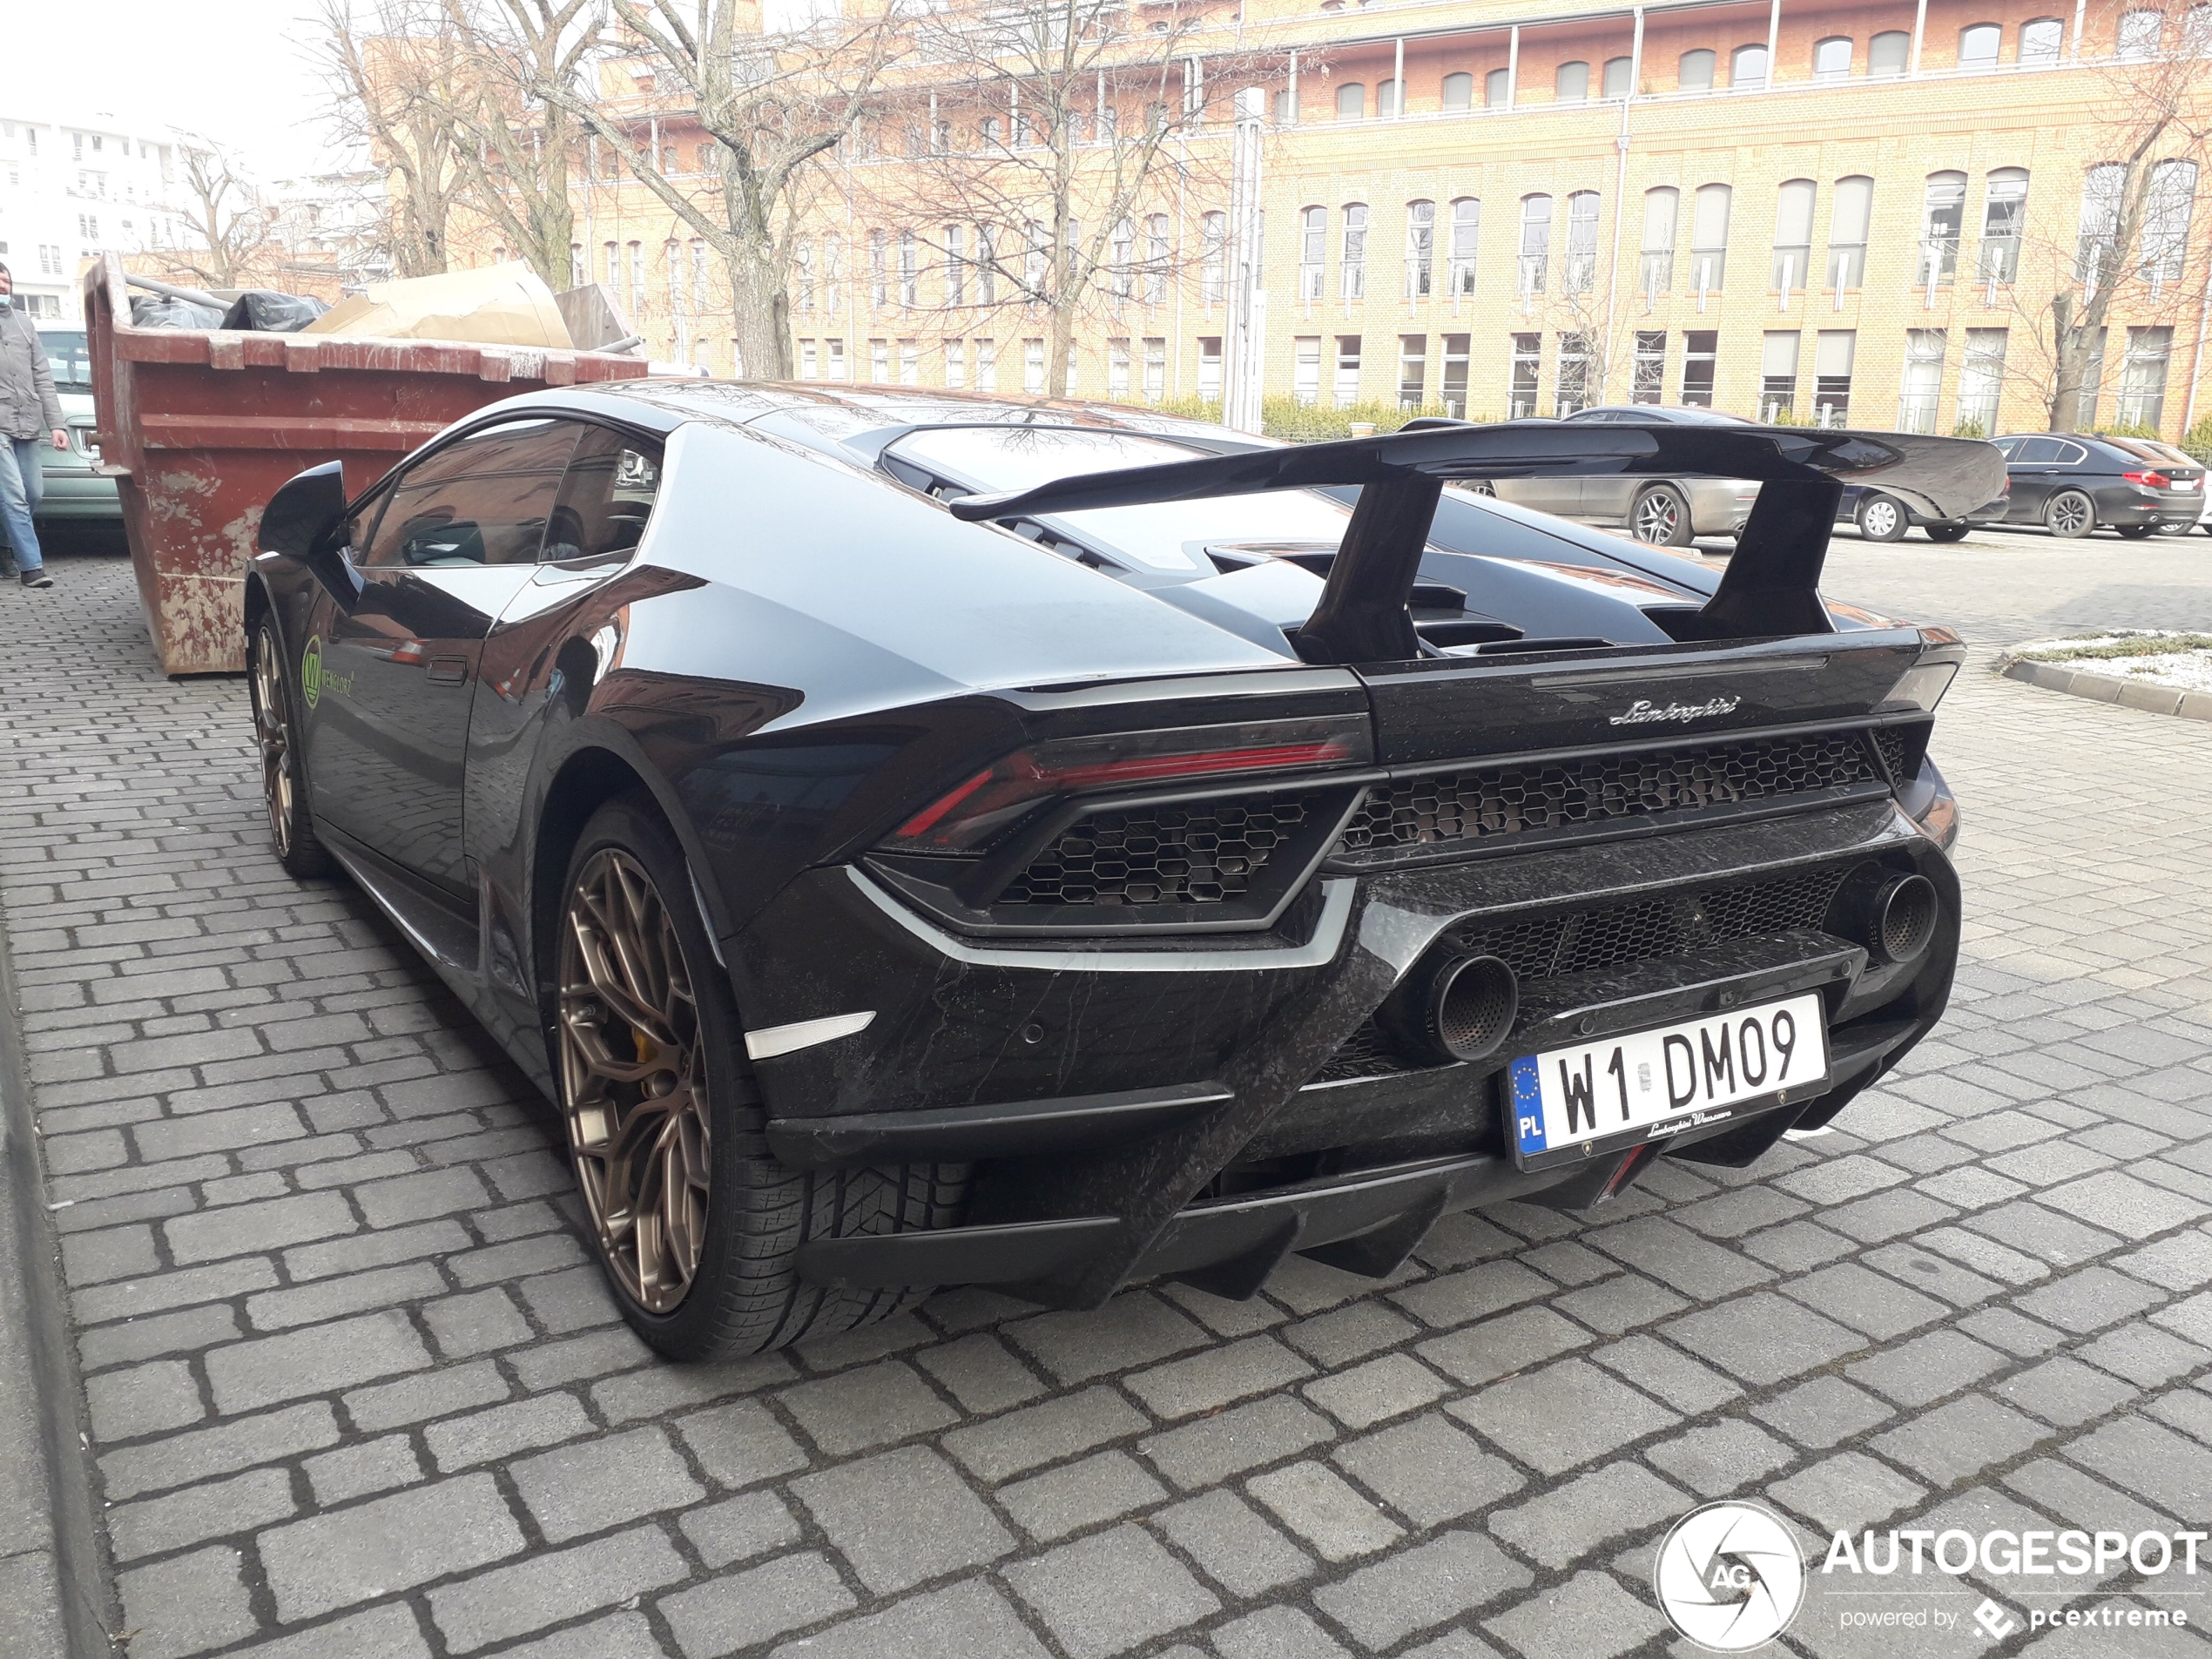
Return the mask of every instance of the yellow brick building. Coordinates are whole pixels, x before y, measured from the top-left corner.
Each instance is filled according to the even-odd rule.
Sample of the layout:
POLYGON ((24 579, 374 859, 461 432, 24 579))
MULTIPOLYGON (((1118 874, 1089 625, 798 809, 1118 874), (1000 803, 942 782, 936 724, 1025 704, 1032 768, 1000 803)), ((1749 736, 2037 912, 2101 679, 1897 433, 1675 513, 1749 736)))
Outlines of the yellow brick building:
MULTIPOLYGON (((1696 402, 1766 418, 1939 432, 2039 429, 2048 422, 2050 300, 2096 252, 2097 166, 2123 157, 2141 136, 2130 77, 2184 52, 2198 81, 2212 81, 2212 5, 2161 15, 2148 0, 1885 0, 1873 4, 1763 0, 1560 9, 1413 1, 1264 10, 1252 0, 1243 21, 1279 55, 1264 147, 1265 392, 1321 402, 1399 401, 1491 418, 1615 401, 1696 402)), ((948 288, 944 227, 899 222, 899 169, 864 141, 828 171, 807 224, 792 291, 795 361, 801 378, 1034 389, 1043 384, 1043 331, 1035 310, 948 288)), ((2206 332, 2212 226, 2195 203, 2196 156, 2175 141, 2155 145, 2151 237, 2117 280, 2098 379, 2079 424, 2143 426, 2174 439, 2212 414, 2206 332)), ((1218 396, 1224 320, 1206 217, 1224 208, 1228 121, 1212 119, 1179 146, 1191 171, 1157 201, 1174 273, 1086 313, 1074 351, 1076 392, 1130 402, 1218 396)), ((659 354, 732 369, 716 264, 665 206, 603 169, 577 192, 578 268, 613 285, 659 354)), ((673 178, 702 165, 698 133, 638 90, 634 118, 673 178)), ((896 95, 919 107, 927 72, 909 71, 896 95)), ((1212 79, 1209 108, 1226 118, 1227 92, 1212 79)))

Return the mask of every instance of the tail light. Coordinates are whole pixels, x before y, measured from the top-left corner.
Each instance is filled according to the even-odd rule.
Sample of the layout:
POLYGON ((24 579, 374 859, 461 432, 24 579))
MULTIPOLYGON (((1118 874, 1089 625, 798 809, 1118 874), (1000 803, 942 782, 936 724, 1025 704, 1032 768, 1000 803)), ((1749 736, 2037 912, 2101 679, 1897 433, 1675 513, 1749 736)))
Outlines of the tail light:
POLYGON ((1045 741, 1001 758, 959 783, 902 823, 883 843, 884 851, 943 854, 973 853, 1046 799, 1073 794, 1128 791, 1260 774, 1292 774, 1369 763, 1372 744, 1365 716, 1341 715, 1112 734, 1045 741))
POLYGON ((2147 489, 2165 489, 2172 488, 2172 481, 2168 475, 2163 472, 2152 470, 2124 471, 2121 475, 2124 481, 2147 489))

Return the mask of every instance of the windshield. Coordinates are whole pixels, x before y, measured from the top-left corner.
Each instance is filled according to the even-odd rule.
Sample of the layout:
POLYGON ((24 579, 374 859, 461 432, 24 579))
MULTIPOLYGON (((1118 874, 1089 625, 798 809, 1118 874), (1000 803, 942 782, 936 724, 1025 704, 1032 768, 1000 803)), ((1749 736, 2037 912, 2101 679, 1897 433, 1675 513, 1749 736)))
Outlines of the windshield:
MULTIPOLYGON (((1142 569, 1159 572, 1214 574, 1205 550, 1217 546, 1250 555, 1264 547, 1290 543, 1303 550, 1334 550, 1344 535, 1350 510, 1320 496, 1303 490, 1283 490, 1200 500, 1094 509, 1053 516, 1052 523, 1095 548, 1142 569)), ((916 432, 891 447, 889 455, 981 493, 1007 493, 1086 473, 1194 460, 1202 453, 1159 439, 1123 433, 1033 428, 949 428, 916 432)))
POLYGON ((57 389, 90 395, 92 389, 86 335, 83 331, 40 329, 38 339, 50 361, 57 389))

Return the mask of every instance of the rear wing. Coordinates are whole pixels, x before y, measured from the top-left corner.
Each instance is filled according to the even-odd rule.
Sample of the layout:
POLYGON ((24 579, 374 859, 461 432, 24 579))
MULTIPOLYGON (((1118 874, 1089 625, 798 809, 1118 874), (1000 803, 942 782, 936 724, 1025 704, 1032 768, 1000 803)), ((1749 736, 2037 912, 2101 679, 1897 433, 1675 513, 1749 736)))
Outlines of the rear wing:
POLYGON ((1720 476, 1759 481, 1762 489, 1718 590, 1705 605, 1675 628, 1679 637, 1710 639, 1833 632, 1817 590, 1831 531, 1846 483, 1878 487, 1928 518, 1959 518, 2000 494, 2006 478, 2003 456, 1987 442, 1885 433, 1750 426, 1583 424, 1535 421, 1483 424, 1426 421, 1397 434, 1076 475, 1008 495, 968 496, 948 503, 955 517, 974 521, 1285 489, 1357 485, 1362 491, 1318 605, 1295 640, 1301 658, 1332 664, 1409 660, 1420 653, 1407 603, 1444 482, 1454 479, 1565 475, 1720 476))

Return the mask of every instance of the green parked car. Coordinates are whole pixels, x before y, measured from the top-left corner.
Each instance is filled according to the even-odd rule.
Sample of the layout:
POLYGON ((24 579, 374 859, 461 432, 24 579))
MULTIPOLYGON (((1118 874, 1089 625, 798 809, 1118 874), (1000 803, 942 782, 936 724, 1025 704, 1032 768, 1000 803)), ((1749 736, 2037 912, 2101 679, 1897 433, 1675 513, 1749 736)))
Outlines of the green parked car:
POLYGON ((41 445, 45 490, 36 516, 42 528, 49 523, 105 522, 120 528, 122 515, 116 481, 93 470, 100 456, 92 441, 95 421, 91 372, 85 331, 79 326, 38 324, 40 341, 50 361, 71 441, 67 452, 57 452, 41 445))

